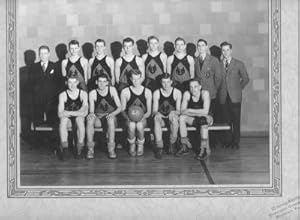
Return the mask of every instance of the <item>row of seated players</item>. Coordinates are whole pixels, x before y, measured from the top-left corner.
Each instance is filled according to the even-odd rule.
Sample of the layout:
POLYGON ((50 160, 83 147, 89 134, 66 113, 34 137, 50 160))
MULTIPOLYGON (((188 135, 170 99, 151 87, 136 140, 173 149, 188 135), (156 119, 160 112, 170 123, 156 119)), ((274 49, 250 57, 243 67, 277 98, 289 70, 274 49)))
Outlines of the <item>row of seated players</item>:
POLYGON ((77 73, 72 73, 67 76, 67 89, 59 94, 58 115, 60 119, 59 129, 60 139, 60 155, 63 160, 68 157, 68 127, 74 122, 77 126, 77 136, 76 157, 81 158, 85 156, 89 159, 94 158, 94 126, 107 128, 107 142, 108 156, 112 159, 116 158, 115 129, 119 112, 122 120, 118 120, 127 130, 127 138, 129 145, 129 154, 132 156, 143 156, 145 139, 144 134, 144 129, 150 121, 154 122, 155 152, 155 157, 159 159, 162 157, 164 146, 162 136, 162 127, 169 127, 170 132, 169 143, 167 143, 167 153, 179 156, 188 152, 192 147, 187 135, 187 125, 193 125, 200 129, 201 137, 201 145, 199 154, 196 157, 201 160, 205 159, 210 153, 210 148, 208 142, 208 126, 213 123, 213 118, 209 115, 210 101, 209 92, 201 89, 200 82, 196 79, 189 80, 189 90, 182 94, 181 91, 172 86, 173 82, 169 73, 163 73, 160 78, 161 87, 153 92, 153 98, 151 90, 142 85, 143 80, 141 71, 137 69, 133 69, 129 71, 129 78, 132 84, 122 89, 120 99, 116 88, 109 85, 109 80, 106 74, 101 74, 97 76, 96 83, 97 87, 88 93, 79 88, 80 81, 77 73), (133 106, 138 106, 143 109, 143 117, 138 121, 133 121, 128 114, 128 110, 133 106), (178 129, 180 136, 180 145, 176 146, 178 135, 178 129), (83 155, 85 145, 87 148, 87 154, 83 155), (85 143, 85 133, 86 135, 86 146, 85 143))

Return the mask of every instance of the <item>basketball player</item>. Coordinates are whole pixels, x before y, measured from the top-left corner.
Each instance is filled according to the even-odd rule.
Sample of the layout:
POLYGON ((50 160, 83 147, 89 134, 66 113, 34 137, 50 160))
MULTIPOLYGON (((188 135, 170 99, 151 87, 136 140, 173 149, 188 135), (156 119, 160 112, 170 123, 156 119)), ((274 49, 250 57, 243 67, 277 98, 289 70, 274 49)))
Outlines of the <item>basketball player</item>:
POLYGON ((117 91, 114 87, 109 85, 109 77, 104 73, 102 73, 96 77, 97 89, 92 90, 89 94, 89 114, 87 117, 87 148, 88 146, 87 158, 90 159, 94 158, 94 150, 95 142, 93 141, 94 135, 94 126, 101 127, 107 127, 108 137, 108 141, 107 145, 108 149, 108 155, 111 160, 117 157, 115 150, 115 132, 116 116, 121 112, 121 106, 119 97, 117 91))
POLYGON ((159 82, 156 78, 165 72, 166 72, 166 68, 167 56, 165 53, 161 52, 158 50, 159 44, 159 39, 155 36, 149 36, 148 39, 149 52, 143 55, 142 58, 145 64, 145 86, 151 90, 152 92, 159 88, 160 86, 159 82))
POLYGON ((187 55, 186 50, 186 43, 184 39, 179 37, 175 40, 175 51, 174 55, 171 55, 167 60, 167 73, 169 73, 173 82, 174 86, 183 92, 186 90, 188 90, 189 84, 188 84, 190 79, 194 78, 194 58, 189 55, 187 55))
POLYGON ((187 134, 187 125, 192 125, 200 129, 201 139, 201 149, 197 159, 204 160, 210 153, 210 148, 208 142, 208 126, 212 124, 213 120, 211 116, 208 115, 210 106, 210 96, 208 91, 202 89, 200 82, 196 79, 192 79, 189 84, 190 90, 184 93, 182 102, 181 107, 181 113, 179 121, 180 125, 181 146, 179 150, 176 154, 178 156, 182 154, 187 153, 189 148, 192 148, 191 144, 188 139, 187 134))
POLYGON ((141 83, 143 82, 145 78, 145 74, 144 63, 142 59, 143 58, 137 57, 139 56, 134 55, 133 51, 134 47, 134 40, 130 38, 125 38, 123 41, 123 47, 125 55, 117 59, 115 65, 115 76, 116 84, 118 84, 118 89, 119 93, 126 87, 130 85, 129 72, 133 69, 138 69, 141 73, 141 83))
POLYGON ((162 131, 162 127, 166 126, 170 127, 170 133, 168 153, 170 154, 175 153, 175 144, 177 140, 178 135, 178 128, 179 124, 178 122, 179 118, 181 101, 182 95, 180 91, 172 86, 172 81, 170 75, 167 73, 163 73, 160 80, 161 84, 161 88, 156 90, 153 95, 153 104, 154 126, 154 132, 155 136, 156 148, 155 157, 159 159, 162 157, 163 149, 162 131))
POLYGON ((69 43, 69 50, 71 55, 69 58, 62 61, 62 73, 63 77, 66 77, 68 73, 74 72, 78 73, 79 87, 84 90, 87 91, 87 75, 88 65, 88 61, 86 58, 82 57, 79 56, 79 50, 80 50, 79 46, 79 42, 76 40, 71 40, 69 43))
POLYGON ((61 144, 62 157, 63 161, 67 157, 68 153, 68 125, 70 125, 71 120, 76 123, 77 129, 77 150, 76 157, 77 159, 81 158, 82 154, 81 154, 84 146, 85 130, 85 126, 84 121, 86 116, 88 112, 88 108, 87 93, 83 90, 78 88, 79 82, 77 73, 72 72, 67 75, 67 89, 59 94, 58 115, 60 119, 59 131, 61 144))
POLYGON ((108 76, 109 84, 113 86, 115 85, 114 65, 114 61, 111 57, 106 55, 105 53, 106 45, 105 41, 102 39, 96 39, 95 44, 96 56, 92 58, 89 60, 88 71, 88 78, 89 82, 88 84, 89 90, 96 89, 97 87, 96 83, 96 79, 98 75, 103 73, 107 75, 108 76))
POLYGON ((132 83, 132 85, 122 90, 121 95, 122 114, 126 121, 128 129, 129 155, 134 156, 143 156, 145 138, 144 137, 144 128, 146 125, 146 119, 151 115, 151 110, 152 94, 150 90, 142 85, 143 80, 141 71, 137 69, 132 69, 129 73, 129 77, 132 83), (136 122, 132 121, 128 116, 128 110, 133 106, 138 106, 142 108, 144 113, 143 117, 140 121, 136 122), (136 149, 136 133, 137 135, 137 152, 136 149))

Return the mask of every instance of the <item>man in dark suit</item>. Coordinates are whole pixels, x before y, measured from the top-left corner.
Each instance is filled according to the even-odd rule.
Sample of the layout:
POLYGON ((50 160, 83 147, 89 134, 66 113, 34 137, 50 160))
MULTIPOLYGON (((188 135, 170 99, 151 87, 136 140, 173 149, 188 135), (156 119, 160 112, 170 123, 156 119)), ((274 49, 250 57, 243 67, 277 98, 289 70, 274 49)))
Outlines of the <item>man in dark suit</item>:
POLYGON ((223 64, 222 67, 223 71, 223 78, 221 87, 220 92, 220 103, 222 107, 223 117, 224 122, 231 124, 233 129, 232 136, 232 141, 229 141, 229 143, 223 143, 227 146, 231 146, 233 148, 239 148, 240 136, 240 127, 241 109, 242 95, 242 91, 249 82, 249 78, 244 63, 232 57, 232 44, 227 42, 223 42, 220 46, 222 50, 222 54, 223 58, 222 60, 223 64))
MULTIPOLYGON (((216 120, 217 94, 219 89, 222 81, 222 77, 221 64, 218 59, 208 53, 208 46, 207 41, 203 39, 199 39, 197 43, 197 48, 199 56, 195 57, 195 78, 199 79, 201 85, 203 90, 208 90, 211 98, 209 113, 212 115, 215 122, 218 120, 216 120)), ((213 147, 216 143, 217 139, 216 134, 210 134, 210 142, 213 147)))
POLYGON ((58 81, 59 79, 56 71, 55 70, 55 63, 49 61, 50 54, 50 50, 48 46, 44 45, 39 48, 39 53, 40 61, 32 65, 31 71, 30 71, 32 79, 31 81, 32 85, 33 99, 33 121, 36 126, 44 122, 45 122, 51 125, 58 121, 57 118, 57 113, 58 93, 59 85, 58 81))

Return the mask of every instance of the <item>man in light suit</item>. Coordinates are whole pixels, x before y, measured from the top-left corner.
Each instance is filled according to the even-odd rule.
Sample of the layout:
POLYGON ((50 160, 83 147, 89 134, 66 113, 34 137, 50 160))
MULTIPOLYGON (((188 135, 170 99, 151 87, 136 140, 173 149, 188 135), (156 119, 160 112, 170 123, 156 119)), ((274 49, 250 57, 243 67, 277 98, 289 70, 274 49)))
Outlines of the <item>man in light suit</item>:
MULTIPOLYGON (((208 46, 207 41, 203 39, 199 39, 197 43, 197 48, 199 55, 195 59, 195 78, 199 80, 201 85, 203 89, 209 91, 210 97, 211 99, 209 113, 213 118, 216 123, 216 120, 217 94, 219 89, 222 81, 222 77, 221 64, 218 59, 208 54, 208 46)), ((216 141, 217 137, 214 133, 210 135, 210 143, 212 146, 216 145, 217 139, 216 141)))
POLYGON ((240 136, 240 126, 242 94, 242 91, 249 82, 249 78, 244 63, 232 57, 232 44, 227 42, 223 42, 220 46, 222 50, 223 60, 222 58, 223 64, 223 78, 221 87, 220 92, 220 103, 222 107, 223 117, 224 122, 229 123, 233 127, 232 134, 232 141, 226 144, 227 147, 230 146, 233 148, 239 148, 240 136))

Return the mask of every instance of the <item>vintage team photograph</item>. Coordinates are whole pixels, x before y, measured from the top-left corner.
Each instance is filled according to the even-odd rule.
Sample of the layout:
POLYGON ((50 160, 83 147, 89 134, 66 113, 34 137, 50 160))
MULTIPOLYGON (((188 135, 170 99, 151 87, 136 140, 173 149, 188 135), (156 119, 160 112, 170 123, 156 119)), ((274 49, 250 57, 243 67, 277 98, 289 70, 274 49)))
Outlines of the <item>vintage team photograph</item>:
POLYGON ((264 0, 226 0, 222 1, 194 0, 166 0, 162 1, 130 0, 105 1, 101 0, 69 1, 26 0, 16 3, 16 73, 17 109, 16 150, 17 154, 16 181, 20 189, 29 190, 32 197, 46 196, 141 196, 185 196, 184 189, 200 190, 189 195, 202 196, 201 191, 216 186, 216 190, 206 191, 203 195, 225 192, 240 194, 278 193, 273 187, 280 187, 278 182, 274 182, 274 175, 281 175, 273 160, 281 156, 273 150, 281 146, 277 130, 280 123, 278 114, 280 101, 276 98, 279 94, 275 85, 280 73, 277 67, 280 57, 278 49, 278 1, 264 0))

